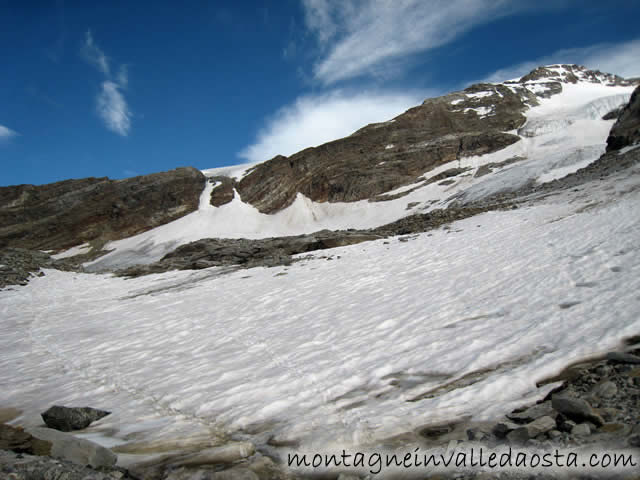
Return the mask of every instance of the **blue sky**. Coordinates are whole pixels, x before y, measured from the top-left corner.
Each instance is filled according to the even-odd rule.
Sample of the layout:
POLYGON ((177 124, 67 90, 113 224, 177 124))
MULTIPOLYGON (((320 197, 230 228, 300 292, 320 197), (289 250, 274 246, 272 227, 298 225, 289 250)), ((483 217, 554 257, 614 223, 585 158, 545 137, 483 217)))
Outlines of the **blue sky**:
POLYGON ((633 0, 588 1, 548 0, 323 0, 143 2, 0 1, 0 58, 4 67, 0 82, 0 185, 27 183, 37 184, 88 176, 121 178, 189 165, 204 168, 264 160, 347 135, 367 123, 386 120, 429 97, 465 87, 473 81, 513 79, 540 64, 572 62, 627 76, 640 76, 640 2, 633 0))

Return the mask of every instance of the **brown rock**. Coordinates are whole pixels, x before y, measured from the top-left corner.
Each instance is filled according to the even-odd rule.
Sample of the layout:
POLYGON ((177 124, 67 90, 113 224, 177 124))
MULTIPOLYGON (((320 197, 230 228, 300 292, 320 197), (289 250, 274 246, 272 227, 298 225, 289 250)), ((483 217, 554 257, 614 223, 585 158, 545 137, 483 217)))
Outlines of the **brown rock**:
POLYGON ((110 180, 106 178, 88 178, 77 180, 69 180, 39 186, 27 185, 0 187, 0 247, 17 246, 22 248, 62 250, 86 242, 102 242, 134 235, 184 216, 198 208, 200 195, 206 180, 201 171, 188 167, 171 171, 120 180, 110 180))
POLYGON ((15 427, 5 424, 0 424, 0 450, 9 450, 18 453, 25 453, 37 455, 50 455, 52 444, 47 441, 41 440, 24 431, 21 427, 15 427))

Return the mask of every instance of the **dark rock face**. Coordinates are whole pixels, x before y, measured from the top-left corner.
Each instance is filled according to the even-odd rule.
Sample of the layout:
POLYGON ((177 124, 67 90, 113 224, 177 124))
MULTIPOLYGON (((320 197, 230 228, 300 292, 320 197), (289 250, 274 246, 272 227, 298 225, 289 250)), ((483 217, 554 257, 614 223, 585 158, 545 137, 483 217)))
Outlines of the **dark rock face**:
POLYGON ((53 406, 41 414, 46 425, 50 428, 65 432, 83 429, 87 427, 93 422, 102 418, 110 414, 109 412, 89 407, 75 407, 53 406))
POLYGON ((607 152, 617 150, 634 144, 640 142, 640 86, 634 90, 629 102, 619 115, 618 119, 612 128, 609 136, 607 140, 607 152))
POLYGON ((174 220, 197 209, 200 195, 206 180, 201 171, 188 167, 166 172, 119 180, 110 180, 106 178, 89 178, 77 180, 69 180, 39 186, 27 185, 0 187, 0 248, 11 246, 33 249, 65 249, 85 242, 113 240, 133 235, 174 220))
POLYGON ((237 183, 236 188, 242 199, 264 213, 273 213, 291 204, 298 192, 317 202, 348 202, 371 198, 388 191, 413 182, 422 174, 440 165, 466 156, 479 155, 499 150, 519 140, 517 136, 503 132, 521 127, 525 121, 523 113, 529 104, 537 103, 536 96, 524 88, 516 89, 500 85, 476 84, 461 92, 427 100, 421 105, 413 108, 389 122, 369 125, 349 136, 314 148, 309 148, 289 157, 279 156, 255 167, 237 183))
POLYGON ((177 269, 202 269, 214 266, 230 266, 235 265, 245 267, 286 265, 292 262, 292 255, 356 244, 360 242, 383 238, 380 235, 365 231, 332 231, 324 230, 312 234, 252 240, 246 239, 221 239, 213 238, 199 240, 179 247, 164 257, 158 262, 148 265, 135 266, 118 272, 126 276, 135 276, 177 269))
POLYGON ((317 147, 306 149, 289 157, 279 156, 256 166, 238 181, 231 179, 218 185, 212 194, 211 203, 217 206, 227 203, 232 199, 234 187, 244 202, 249 203, 263 213, 273 213, 291 205, 299 192, 316 202, 349 202, 361 200, 382 201, 394 198, 380 195, 396 188, 418 182, 423 174, 440 165, 468 156, 480 155, 497 151, 520 140, 518 136, 505 133, 522 127, 526 119, 523 113, 529 108, 538 104, 538 98, 547 98, 562 92, 563 84, 581 82, 603 83, 609 85, 633 85, 633 81, 575 65, 558 65, 550 67, 539 67, 519 80, 500 84, 475 84, 463 91, 428 100, 387 122, 368 125, 349 136, 317 147))

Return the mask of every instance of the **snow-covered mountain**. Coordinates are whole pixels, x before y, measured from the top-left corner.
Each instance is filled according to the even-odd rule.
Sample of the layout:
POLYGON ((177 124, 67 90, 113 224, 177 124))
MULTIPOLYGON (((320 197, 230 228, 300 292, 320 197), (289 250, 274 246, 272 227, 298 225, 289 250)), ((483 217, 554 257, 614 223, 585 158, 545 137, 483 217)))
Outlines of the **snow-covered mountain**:
POLYGON ((537 69, 520 80, 496 84, 481 84, 439 98, 426 100, 423 104, 383 124, 369 125, 349 137, 298 153, 290 158, 278 157, 262 164, 212 169, 203 172, 210 180, 201 194, 199 210, 178 220, 139 235, 107 244, 106 249, 114 251, 91 264, 94 269, 120 267, 156 261, 179 245, 209 237, 238 238, 261 238, 303 234, 325 229, 364 229, 378 227, 414 213, 423 213, 448 206, 453 202, 473 202, 503 191, 514 190, 531 182, 542 183, 564 176, 590 164, 604 153, 609 132, 616 116, 604 117, 627 103, 635 86, 621 78, 566 65, 537 69), (289 200, 281 203, 284 190, 289 200))
MULTIPOLYGON (((24 423, 38 423, 37 414, 54 403, 95 405, 114 412, 83 434, 120 451, 121 464, 135 463, 137 455, 173 451, 188 445, 210 446, 228 437, 252 441, 266 453, 283 445, 348 446, 387 441, 427 425, 463 418, 490 419, 544 397, 557 384, 537 385, 572 362, 616 347, 622 339, 640 334, 640 190, 639 97, 632 82, 572 65, 540 67, 519 80, 479 85, 425 102, 388 122, 366 126, 349 137, 260 164, 179 173, 180 180, 162 176, 174 201, 167 204, 165 190, 155 182, 108 184, 102 179, 53 186, 0 188, 0 213, 9 225, 0 230, 3 246, 13 248, 67 215, 87 196, 94 196, 96 216, 82 215, 66 224, 78 237, 70 250, 69 235, 56 232, 33 241, 32 248, 54 249, 60 266, 84 262, 84 270, 103 272, 145 263, 155 273, 132 278, 47 268, 26 285, 0 291, 1 325, 0 405, 20 405, 24 423), (292 260, 246 269, 233 264, 275 246, 292 260), (106 213, 113 190, 132 193, 113 218, 106 213), (153 198, 173 212, 164 218, 154 205, 139 206, 153 198), (132 210, 139 217, 134 223, 126 219, 132 210), (353 230, 310 235, 320 230, 353 230), (298 239, 267 238, 306 234, 298 239)), ((0 273, 17 262, 14 249, 0 257, 0 273)))

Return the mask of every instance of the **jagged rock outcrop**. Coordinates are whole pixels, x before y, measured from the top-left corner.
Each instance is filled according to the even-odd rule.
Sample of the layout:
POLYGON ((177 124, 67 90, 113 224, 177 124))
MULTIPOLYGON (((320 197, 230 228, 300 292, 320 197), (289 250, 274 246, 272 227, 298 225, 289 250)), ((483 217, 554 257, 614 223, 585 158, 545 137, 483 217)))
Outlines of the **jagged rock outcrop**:
POLYGON ((525 121, 526 104, 536 102, 535 96, 525 89, 518 90, 502 85, 476 84, 461 92, 427 100, 390 121, 366 126, 350 136, 313 148, 309 148, 289 157, 279 156, 255 167, 237 183, 236 188, 242 199, 264 213, 272 213, 292 204, 298 192, 317 202, 347 202, 367 199, 409 183, 432 168, 465 156, 479 155, 499 150, 519 140, 517 136, 505 132, 519 128, 525 121))
POLYGON ((520 79, 517 83, 524 83, 545 80, 575 84, 580 81, 584 81, 594 83, 602 83, 612 86, 631 86, 638 82, 634 79, 625 79, 620 76, 595 70, 590 70, 583 66, 572 64, 558 64, 560 65, 542 66, 538 67, 520 79))
POLYGON ((475 84, 462 91, 430 99, 387 122, 368 125, 349 136, 317 147, 306 149, 289 157, 280 155, 251 169, 242 179, 221 181, 212 193, 211 204, 217 206, 227 203, 233 198, 235 189, 242 199, 264 213, 273 213, 291 205, 299 192, 315 202, 349 202, 361 200, 382 201, 394 198, 379 195, 402 186, 419 182, 422 175, 440 165, 465 157, 495 152, 518 141, 520 137, 509 133, 523 126, 526 120, 524 113, 528 108, 539 104, 539 100, 561 93, 566 83, 590 82, 608 85, 633 85, 632 81, 576 65, 557 65, 537 68, 517 81, 511 81, 500 84, 475 84))
POLYGON ((39 186, 27 185, 0 187, 0 248, 15 246, 25 248, 58 250, 93 241, 105 241, 127 237, 174 220, 197 209, 200 195, 206 182, 204 175, 196 169, 189 167, 160 173, 119 180, 111 180, 107 178, 90 178, 63 181, 39 186))
POLYGON ((225 239, 211 238, 199 240, 179 247, 164 257, 159 261, 152 264, 135 266, 120 271, 119 274, 126 276, 136 276, 180 269, 202 269, 214 266, 230 266, 235 265, 245 267, 286 265, 292 262, 292 255, 320 250, 345 246, 382 238, 379 234, 366 231, 333 231, 324 230, 315 233, 295 236, 260 239, 225 239))
POLYGON ((634 144, 640 142, 640 87, 637 87, 634 91, 629 102, 619 115, 618 119, 614 125, 607 140, 607 152, 617 150, 634 144))
MULTIPOLYGON (((41 268, 51 268, 60 270, 71 271, 79 269, 66 260, 56 260, 52 258, 47 254, 43 252, 18 248, 5 248, 0 251, 0 290, 8 285, 26 285, 30 277, 40 271, 41 268)), ((45 275, 42 271, 39 275, 45 275)))

